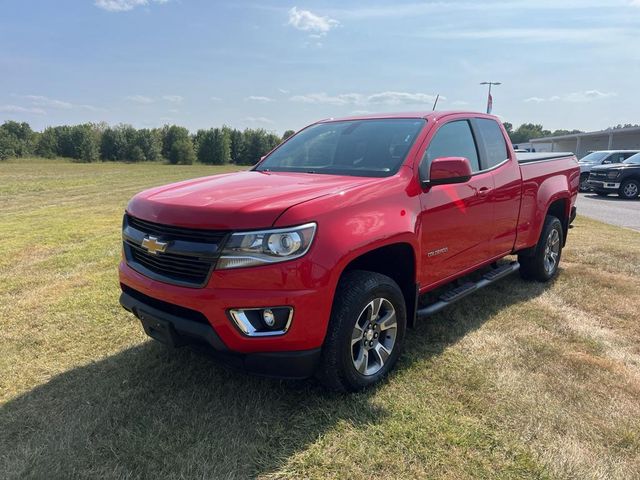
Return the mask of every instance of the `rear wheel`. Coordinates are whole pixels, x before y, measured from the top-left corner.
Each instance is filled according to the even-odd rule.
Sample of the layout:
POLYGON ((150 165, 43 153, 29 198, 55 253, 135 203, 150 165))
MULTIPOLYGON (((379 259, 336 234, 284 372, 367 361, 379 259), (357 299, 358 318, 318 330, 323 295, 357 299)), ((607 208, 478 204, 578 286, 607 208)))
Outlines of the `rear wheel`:
POLYGON ((640 182, 634 179, 630 179, 632 180, 627 180, 622 183, 619 190, 619 196, 626 199, 634 199, 639 197, 640 191, 640 182))
POLYGON ((402 349, 406 327, 406 307, 402 292, 398 286, 391 278, 377 273, 364 271, 351 271, 344 275, 338 286, 317 376, 326 387, 339 391, 356 391, 361 390, 381 380, 394 366, 402 349))
POLYGON ((547 215, 538 243, 536 245, 533 255, 520 255, 518 258, 520 265, 520 271, 522 278, 544 282, 548 281, 554 277, 557 273, 562 251, 563 239, 563 229, 560 220, 556 217, 551 215, 547 215))

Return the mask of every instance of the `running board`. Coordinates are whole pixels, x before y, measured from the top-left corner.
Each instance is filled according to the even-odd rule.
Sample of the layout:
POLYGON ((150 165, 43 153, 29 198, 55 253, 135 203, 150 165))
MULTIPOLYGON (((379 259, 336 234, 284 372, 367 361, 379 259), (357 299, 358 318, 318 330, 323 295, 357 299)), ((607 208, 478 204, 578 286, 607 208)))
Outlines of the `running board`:
POLYGON ((520 268, 520 264, 515 261, 496 268, 484 274, 480 280, 476 282, 468 282, 462 285, 447 291, 441 295, 437 301, 427 306, 417 310, 416 315, 418 318, 432 315, 470 294, 495 282, 515 272, 520 268))

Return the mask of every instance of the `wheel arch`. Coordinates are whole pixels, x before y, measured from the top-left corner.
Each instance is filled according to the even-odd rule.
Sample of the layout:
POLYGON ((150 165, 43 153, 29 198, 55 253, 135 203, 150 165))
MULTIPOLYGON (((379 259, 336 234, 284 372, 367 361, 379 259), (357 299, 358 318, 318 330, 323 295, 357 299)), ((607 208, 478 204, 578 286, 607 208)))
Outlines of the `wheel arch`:
POLYGON ((414 248, 409 242, 396 242, 374 248, 361 253, 346 264, 340 275, 340 279, 348 272, 354 270, 364 270, 383 274, 393 279, 399 285, 404 297, 407 310, 407 326, 414 326, 417 306, 418 290, 416 279, 416 256, 414 248))

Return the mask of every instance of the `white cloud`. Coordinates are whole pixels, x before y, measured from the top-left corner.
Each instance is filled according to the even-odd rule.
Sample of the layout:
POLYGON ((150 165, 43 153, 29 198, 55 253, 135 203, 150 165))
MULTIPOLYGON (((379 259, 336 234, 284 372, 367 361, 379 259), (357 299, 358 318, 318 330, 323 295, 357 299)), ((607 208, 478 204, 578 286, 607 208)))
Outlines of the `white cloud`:
POLYGON ((220 102, 223 100, 220 97, 212 96, 210 98, 211 101, 216 102, 220 102))
POLYGON ((310 32, 313 38, 318 38, 327 34, 332 29, 339 25, 338 21, 327 16, 322 16, 312 13, 311 11, 299 9, 295 6, 288 11, 288 24, 301 31, 310 32))
POLYGON ((452 106, 465 106, 469 105, 469 102, 464 101, 460 100, 456 100, 451 103, 452 106))
POLYGON ((285 89, 279 88, 278 89, 278 90, 280 93, 285 94, 285 95, 290 93, 290 91, 285 89))
POLYGON ((166 95, 162 96, 163 101, 164 100, 173 103, 183 103, 181 102, 185 99, 182 96, 178 95, 166 95))
MULTIPOLYGON (((435 100, 436 96, 431 94, 388 91, 368 95, 353 93, 340 94, 331 96, 323 92, 319 93, 312 93, 304 95, 295 95, 290 98, 291 101, 312 104, 326 104, 339 106, 350 105, 378 105, 382 104, 387 105, 413 105, 432 104, 435 100)), ((440 100, 446 100, 441 95, 440 100)))
POLYGON ((252 123, 257 123, 268 124, 270 125, 274 123, 274 121, 268 118, 264 117, 255 117, 249 116, 244 118, 244 120, 249 122, 252 123))
POLYGON ((81 109, 95 112, 106 111, 103 109, 92 105, 84 104, 77 104, 40 95, 24 95, 18 97, 28 100, 30 104, 36 107, 45 107, 49 108, 70 110, 71 109, 81 109))
POLYGON ((111 12, 120 12, 129 11, 137 7, 149 5, 153 3, 162 4, 166 3, 170 0, 95 0, 95 6, 104 10, 111 12))
POLYGON ((45 115, 46 111, 40 108, 34 107, 31 108, 14 105, 0 105, 0 112, 5 113, 28 113, 40 115, 45 115))
POLYGON ((131 102, 139 104, 149 104, 154 103, 154 99, 153 98, 141 95, 134 95, 130 96, 124 97, 131 102))
POLYGON ((617 96, 617 93, 613 92, 602 92, 598 90, 588 90, 581 92, 574 92, 561 95, 555 95, 547 98, 537 97, 530 97, 524 100, 524 102, 531 103, 556 102, 558 101, 576 103, 586 103, 595 100, 613 97, 617 96))
POLYGON ((257 96, 251 95, 253 96, 249 96, 244 99, 246 101, 252 101, 264 103, 272 102, 275 100, 271 98, 264 96, 257 96))
POLYGON ((59 100, 49 98, 44 96, 38 95, 25 95, 24 98, 31 101, 31 104, 40 107, 48 107, 64 109, 70 109, 74 107, 71 103, 59 100))
MULTIPOLYGON (((419 104, 434 103, 436 96, 422 93, 413 93, 388 91, 371 95, 367 99, 369 103, 380 103, 389 105, 412 104, 419 104)), ((440 97, 440 100, 444 100, 444 97, 440 97)))

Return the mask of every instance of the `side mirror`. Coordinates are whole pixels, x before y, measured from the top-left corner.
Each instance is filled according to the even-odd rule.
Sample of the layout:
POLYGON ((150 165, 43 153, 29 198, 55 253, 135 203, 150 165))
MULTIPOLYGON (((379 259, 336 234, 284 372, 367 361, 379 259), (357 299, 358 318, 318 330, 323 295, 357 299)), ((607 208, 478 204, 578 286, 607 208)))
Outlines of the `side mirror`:
POLYGON ((471 178, 472 174, 471 166, 469 160, 464 157, 442 157, 435 159, 431 162, 428 179, 423 179, 421 183, 425 186, 462 183, 466 182, 471 178))

